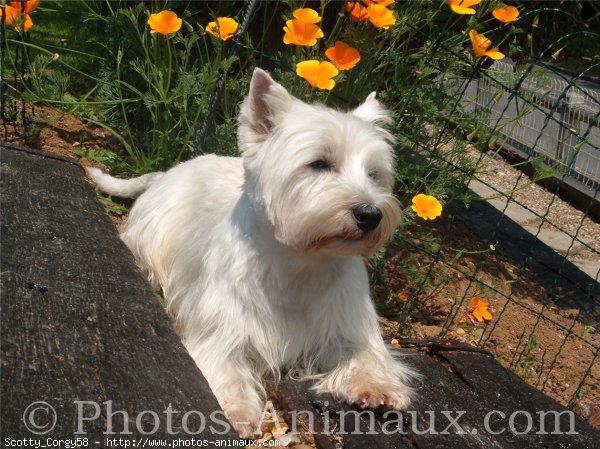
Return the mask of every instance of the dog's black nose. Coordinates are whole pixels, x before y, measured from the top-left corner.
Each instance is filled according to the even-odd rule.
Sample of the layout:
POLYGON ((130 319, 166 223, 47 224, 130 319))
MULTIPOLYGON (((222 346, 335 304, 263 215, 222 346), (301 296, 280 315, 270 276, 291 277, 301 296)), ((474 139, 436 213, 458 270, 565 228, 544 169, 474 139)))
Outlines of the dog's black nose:
POLYGON ((367 232, 377 228, 382 218, 382 213, 380 209, 374 206, 367 204, 362 204, 351 210, 354 216, 357 224, 357 227, 364 232, 367 232))

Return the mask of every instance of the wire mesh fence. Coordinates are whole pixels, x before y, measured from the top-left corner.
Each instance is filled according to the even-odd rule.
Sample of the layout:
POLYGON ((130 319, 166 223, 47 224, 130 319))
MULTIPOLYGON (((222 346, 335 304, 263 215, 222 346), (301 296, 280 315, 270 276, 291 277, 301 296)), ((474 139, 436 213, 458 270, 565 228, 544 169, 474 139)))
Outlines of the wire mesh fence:
POLYGON ((569 78, 547 66, 540 65, 519 73, 515 71, 515 66, 502 61, 495 61, 486 77, 469 81, 465 94, 462 98, 464 111, 475 113, 488 127, 496 130, 503 138, 502 145, 524 151, 533 156, 544 155, 548 163, 557 165, 571 176, 594 189, 600 180, 600 129, 598 125, 598 115, 600 111, 600 90, 595 86, 585 87, 578 85, 577 78, 569 78), (511 87, 520 84, 518 95, 511 95, 511 87))
MULTIPOLYGON (((488 66, 474 62, 468 53, 450 48, 444 39, 433 40, 417 27, 412 38, 426 42, 427 49, 413 74, 416 79, 426 72, 432 82, 407 84, 406 90, 388 95, 388 101, 426 101, 431 94, 441 95, 443 105, 418 134, 411 130, 408 107, 399 106, 395 133, 398 138, 399 182, 411 167, 421 167, 425 177, 451 177, 456 190, 443 218, 430 224, 415 222, 403 229, 383 256, 371 261, 374 296, 390 335, 414 335, 425 338, 446 337, 463 340, 491 350, 502 364, 565 404, 573 406, 579 401, 600 401, 600 339, 596 331, 600 318, 600 227, 597 214, 600 188, 600 87, 594 81, 600 62, 596 59, 571 72, 556 68, 547 52, 529 53, 527 59, 516 62, 497 61, 488 66), (436 57, 445 53, 463 65, 442 65, 436 57), (580 208, 573 208, 563 199, 578 196, 580 208), (481 303, 493 319, 482 319, 481 303), (542 188, 534 182, 542 179, 553 180, 542 188)), ((289 59, 278 57, 277 48, 257 23, 277 15, 288 6, 273 2, 235 2, 226 7, 240 19, 245 37, 233 38, 218 56, 241 61, 220 71, 213 83, 195 136, 196 151, 206 152, 223 123, 227 93, 236 89, 250 65, 263 65, 278 73, 295 71, 289 59)), ((23 66, 9 76, 2 75, 2 120, 5 140, 8 124, 27 121, 24 97, 18 95, 28 77, 22 45, 10 43, 22 53, 11 50, 6 37, 8 30, 2 23, 2 68, 7 64, 7 53, 12 51, 13 68, 23 66), (4 97, 10 89, 11 101, 4 97)), ((569 30, 554 36, 555 42, 584 33, 588 43, 600 47, 600 36, 587 30, 569 30)), ((523 18, 523 28, 540 12, 555 13, 554 8, 539 8, 523 18)), ((398 15, 415 6, 415 2, 399 2, 396 9, 398 15)), ((328 99, 338 105, 348 102, 342 94, 333 93, 328 99)))

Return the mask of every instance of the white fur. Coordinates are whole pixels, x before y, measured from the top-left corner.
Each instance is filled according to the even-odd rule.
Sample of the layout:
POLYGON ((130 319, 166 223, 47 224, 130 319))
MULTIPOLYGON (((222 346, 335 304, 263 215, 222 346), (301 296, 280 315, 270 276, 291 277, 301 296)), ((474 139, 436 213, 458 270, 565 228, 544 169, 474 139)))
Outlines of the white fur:
POLYGON ((149 186, 161 178, 164 173, 158 172, 146 174, 139 177, 125 180, 113 177, 104 173, 100 169, 93 167, 86 167, 88 173, 94 180, 100 189, 107 193, 117 195, 126 198, 136 198, 149 188, 149 186))
POLYGON ((95 171, 88 171, 101 188, 114 195, 125 196, 150 180, 148 189, 138 198, 132 209, 122 238, 156 287, 162 287, 169 310, 186 346, 209 383, 224 410, 243 436, 250 436, 261 417, 265 396, 262 380, 270 372, 276 379, 285 368, 298 377, 314 379, 316 389, 364 407, 406 408, 413 390, 407 384, 416 373, 388 353, 379 331, 377 316, 369 294, 369 284, 362 256, 374 253, 391 238, 402 216, 392 192, 394 165, 390 135, 378 126, 390 118, 373 94, 357 110, 346 113, 298 101, 260 69, 255 70, 248 95, 241 107, 238 137, 242 158, 203 156, 176 166, 160 177, 131 180, 131 185, 95 171), (362 203, 379 207, 384 215, 377 229, 365 233, 358 228, 351 210, 362 203), (323 158, 331 164, 330 170, 317 170, 309 164, 323 158))

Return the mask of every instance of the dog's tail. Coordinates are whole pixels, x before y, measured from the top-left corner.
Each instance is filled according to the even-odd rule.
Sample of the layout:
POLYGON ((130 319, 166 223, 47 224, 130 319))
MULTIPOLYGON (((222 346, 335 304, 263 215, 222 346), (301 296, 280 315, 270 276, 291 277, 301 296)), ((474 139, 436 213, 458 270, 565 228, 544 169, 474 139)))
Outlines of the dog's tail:
POLYGON ((86 167, 87 173, 102 191, 110 195, 125 198, 136 198, 140 195, 159 179, 163 176, 164 172, 156 172, 147 174, 131 179, 119 179, 102 172, 100 169, 92 167, 86 167))

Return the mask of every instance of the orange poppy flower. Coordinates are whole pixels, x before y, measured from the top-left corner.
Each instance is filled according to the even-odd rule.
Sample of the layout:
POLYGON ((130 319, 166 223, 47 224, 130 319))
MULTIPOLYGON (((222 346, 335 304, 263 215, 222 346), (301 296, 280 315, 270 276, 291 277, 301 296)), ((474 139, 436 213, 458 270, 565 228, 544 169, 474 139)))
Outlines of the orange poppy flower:
POLYGON ((238 32, 239 28, 239 23, 235 19, 228 17, 219 17, 215 21, 208 23, 205 29, 208 33, 224 41, 230 39, 238 32))
POLYGON ((480 34, 475 30, 470 30, 469 35, 472 45, 474 54, 478 57, 488 56, 492 59, 497 60, 503 59, 505 56, 503 53, 499 52, 497 48, 492 48, 492 42, 482 34, 480 34))
POLYGON ((283 40, 285 44, 293 44, 303 46, 313 46, 317 43, 317 39, 322 38, 324 35, 321 29, 316 25, 312 23, 308 23, 297 19, 294 19, 286 21, 286 27, 284 27, 285 34, 283 40))
POLYGON ((0 8, 0 17, 1 19, 4 13, 6 15, 4 20, 6 25, 10 25, 19 15, 19 11, 15 8, 11 6, 7 6, 4 8, 0 8))
POLYGON ((338 69, 328 61, 309 60, 298 63, 296 67, 296 72, 298 76, 305 79, 308 83, 317 88, 331 90, 335 86, 335 82, 332 78, 338 75, 339 73, 338 69))
POLYGON ((21 12, 28 14, 30 13, 38 7, 40 3, 40 0, 29 0, 25 2, 14 1, 10 1, 10 6, 11 6, 21 12))
POLYGON ((349 70, 355 67, 361 58, 360 53, 356 49, 341 41, 336 41, 335 45, 327 49, 325 53, 325 56, 332 61, 339 70, 349 70))
POLYGON ((489 304, 478 297, 474 297, 472 300, 472 316, 480 322, 492 320, 493 316, 489 309, 489 304))
POLYGON ((181 27, 182 23, 182 19, 179 18, 176 13, 166 10, 155 14, 151 14, 147 22, 150 27, 152 33, 158 33, 164 35, 168 35, 177 32, 181 27))
POLYGON ((441 204, 438 199, 433 196, 420 193, 412 198, 412 204, 411 209, 421 218, 428 220, 432 220, 440 216, 443 208, 441 204))
POLYGON ((519 11, 516 7, 512 6, 506 6, 502 8, 494 9, 492 13, 495 18, 503 23, 507 23, 512 22, 518 19, 519 15, 519 11))
POLYGON ((372 4, 368 6, 367 11, 370 20, 373 25, 379 28, 387 29, 388 28, 396 23, 396 18, 393 11, 384 6, 380 4, 372 4))
POLYGON ((378 4, 386 7, 395 3, 395 0, 364 0, 364 1, 367 5, 378 4))
POLYGON ((295 19, 302 21, 306 23, 310 23, 314 24, 320 22, 321 18, 316 11, 310 8, 301 8, 293 11, 293 15, 295 19))
POLYGON ((467 14, 471 15, 476 13, 476 10, 470 7, 481 3, 482 0, 448 0, 451 9, 454 12, 462 15, 467 14))
MULTIPOLYGON (((19 32, 21 31, 21 25, 23 25, 24 32, 28 32, 33 26, 33 22, 29 14, 25 13, 21 13, 20 4, 18 8, 12 6, 8 6, 0 9, 0 19, 2 16, 4 10, 6 15, 5 20, 5 24, 9 25, 14 24, 16 30, 19 32)), ((30 9, 32 10, 36 7, 39 2, 38 0, 34 6, 30 9)), ((18 3, 16 2, 10 2, 13 3, 18 3)))
POLYGON ((406 294, 400 292, 400 293, 397 294, 398 299, 403 302, 407 302, 408 300, 408 298, 406 294))
POLYGON ((353 22, 360 22, 367 21, 369 18, 367 10, 367 6, 366 6, 359 2, 346 2, 346 10, 348 11, 350 20, 353 22))

